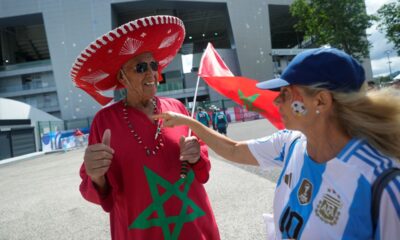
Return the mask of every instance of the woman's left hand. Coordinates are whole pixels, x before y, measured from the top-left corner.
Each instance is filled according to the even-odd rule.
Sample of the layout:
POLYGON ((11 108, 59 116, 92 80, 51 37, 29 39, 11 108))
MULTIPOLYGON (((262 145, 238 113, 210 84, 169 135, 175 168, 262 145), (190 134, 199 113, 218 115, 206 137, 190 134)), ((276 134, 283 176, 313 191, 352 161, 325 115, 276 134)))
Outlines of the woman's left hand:
POLYGON ((180 160, 183 161, 187 161, 191 164, 195 164, 200 158, 200 146, 199 142, 197 138, 193 136, 184 138, 186 137, 181 136, 179 144, 180 144, 180 160))

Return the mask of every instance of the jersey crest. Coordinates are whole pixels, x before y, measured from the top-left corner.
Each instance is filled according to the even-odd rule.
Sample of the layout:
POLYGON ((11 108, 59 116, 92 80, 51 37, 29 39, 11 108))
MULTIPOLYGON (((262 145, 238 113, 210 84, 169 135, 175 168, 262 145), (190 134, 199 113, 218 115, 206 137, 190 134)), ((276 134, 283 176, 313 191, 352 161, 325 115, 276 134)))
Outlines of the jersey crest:
POLYGON ((303 179, 300 187, 298 191, 298 199, 300 203, 300 204, 304 205, 309 204, 312 198, 313 185, 312 184, 308 179, 303 179))
POLYGON ((338 220, 340 216, 340 211, 343 205, 340 198, 340 195, 336 193, 333 189, 328 189, 328 193, 324 194, 322 199, 320 200, 316 209, 316 215, 324 222, 331 225, 336 225, 338 220))

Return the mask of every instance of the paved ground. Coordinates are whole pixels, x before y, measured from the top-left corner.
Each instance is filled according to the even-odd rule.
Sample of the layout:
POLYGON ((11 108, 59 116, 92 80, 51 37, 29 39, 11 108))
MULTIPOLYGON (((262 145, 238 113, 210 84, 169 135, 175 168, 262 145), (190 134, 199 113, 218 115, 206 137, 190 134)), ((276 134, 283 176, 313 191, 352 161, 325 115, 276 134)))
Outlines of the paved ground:
MULTIPOLYGON (((78 174, 84 150, 80 149, 64 153, 55 153, 20 161, 0 165, 0 240, 19 239, 75 239, 80 240, 93 239, 99 240, 110 239, 108 220, 108 215, 97 206, 84 201, 80 195, 78 188, 80 181, 78 174)), ((242 166, 230 163, 211 152, 212 168, 211 177, 206 186, 221 234, 222 240, 246 240, 265 239, 265 231, 263 226, 262 213, 272 211, 272 203, 274 184, 278 171, 264 172, 255 167, 242 166)), ((228 136, 238 140, 248 139, 263 136, 275 130, 265 119, 248 122, 231 124, 228 129, 228 136)))

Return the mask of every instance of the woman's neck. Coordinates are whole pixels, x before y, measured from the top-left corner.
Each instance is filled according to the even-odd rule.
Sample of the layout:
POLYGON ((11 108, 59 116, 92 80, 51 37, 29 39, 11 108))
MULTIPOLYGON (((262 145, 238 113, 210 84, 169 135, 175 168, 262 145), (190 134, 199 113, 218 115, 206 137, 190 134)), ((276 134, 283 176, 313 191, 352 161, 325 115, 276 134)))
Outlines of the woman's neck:
POLYGON ((307 151, 309 156, 315 161, 319 163, 323 163, 328 161, 336 157, 351 139, 351 138, 342 128, 329 124, 324 128, 315 128, 311 131, 305 134, 307 138, 307 151))

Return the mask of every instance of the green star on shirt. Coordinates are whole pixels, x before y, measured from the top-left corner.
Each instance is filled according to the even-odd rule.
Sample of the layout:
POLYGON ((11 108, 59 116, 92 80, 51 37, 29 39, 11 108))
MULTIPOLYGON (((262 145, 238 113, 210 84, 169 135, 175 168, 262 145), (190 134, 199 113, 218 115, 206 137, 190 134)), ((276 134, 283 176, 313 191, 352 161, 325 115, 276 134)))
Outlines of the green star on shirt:
POLYGON ((238 93, 239 97, 243 104, 244 108, 248 110, 248 111, 252 111, 261 113, 264 112, 263 110, 254 106, 253 104, 260 95, 261 94, 257 94, 259 93, 249 96, 245 96, 241 90, 239 89, 238 88, 238 93))
POLYGON ((192 200, 188 198, 187 194, 194 179, 194 175, 193 171, 190 171, 185 179, 180 179, 173 184, 164 179, 148 168, 144 167, 145 174, 147 179, 153 200, 153 201, 134 221, 129 227, 129 229, 145 229, 153 227, 161 227, 162 229, 165 240, 174 240, 178 239, 180 233, 184 223, 193 221, 197 218, 205 215, 205 212, 196 205, 192 200), (182 200, 183 204, 178 216, 166 216, 163 206, 164 203, 174 195, 182 200), (157 189, 158 184, 166 190, 161 196, 157 189), (158 218, 147 219, 155 212, 157 213, 158 218), (171 235, 169 226, 171 224, 175 224, 175 227, 171 235), (187 214, 189 207, 193 210, 190 214, 187 214), (184 185, 184 189, 180 190, 180 185, 184 185))

